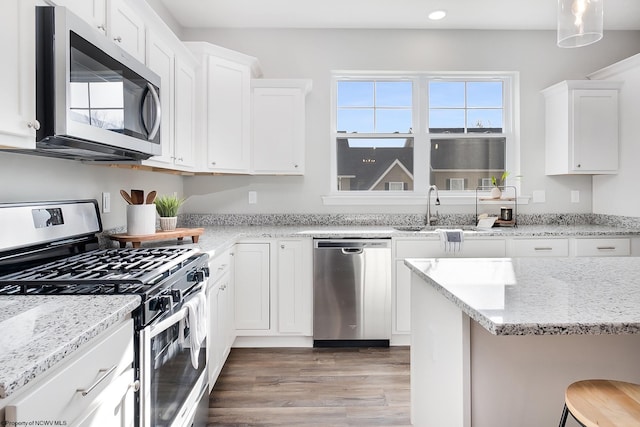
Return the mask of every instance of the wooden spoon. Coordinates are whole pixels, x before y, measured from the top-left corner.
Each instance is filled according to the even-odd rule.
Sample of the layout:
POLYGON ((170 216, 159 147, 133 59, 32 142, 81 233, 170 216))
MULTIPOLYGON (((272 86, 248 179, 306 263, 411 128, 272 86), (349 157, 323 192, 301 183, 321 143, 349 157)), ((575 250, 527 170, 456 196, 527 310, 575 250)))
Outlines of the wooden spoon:
POLYGON ((152 191, 147 195, 145 203, 148 204, 153 204, 156 197, 157 192, 156 191, 152 191))
POLYGON ((134 205, 135 204, 143 204, 145 199, 144 198, 144 191, 142 190, 133 190, 132 188, 131 193, 131 199, 134 205))
POLYGON ((126 202, 130 205, 134 204, 131 197, 126 191, 121 189, 120 192, 121 195, 126 202))

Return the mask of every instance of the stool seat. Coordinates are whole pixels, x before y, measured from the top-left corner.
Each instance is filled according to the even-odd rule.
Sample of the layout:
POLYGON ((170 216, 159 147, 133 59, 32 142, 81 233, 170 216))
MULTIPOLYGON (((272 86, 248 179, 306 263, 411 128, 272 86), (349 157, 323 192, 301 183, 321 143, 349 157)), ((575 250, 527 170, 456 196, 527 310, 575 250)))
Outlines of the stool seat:
POLYGON ((640 385, 621 381, 601 379, 591 379, 572 383, 566 390, 565 397, 565 410, 562 421, 566 421, 566 413, 567 409, 577 421, 587 427, 627 427, 640 426, 640 385))

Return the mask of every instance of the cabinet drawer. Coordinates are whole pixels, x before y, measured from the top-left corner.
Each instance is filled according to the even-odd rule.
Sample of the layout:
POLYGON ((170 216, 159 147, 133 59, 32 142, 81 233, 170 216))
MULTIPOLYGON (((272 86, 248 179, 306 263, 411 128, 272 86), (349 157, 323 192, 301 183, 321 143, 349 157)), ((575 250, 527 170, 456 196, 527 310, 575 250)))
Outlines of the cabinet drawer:
POLYGON ((630 255, 630 239, 626 238, 609 238, 605 239, 575 239, 575 256, 626 256, 630 255))
POLYGON ((26 423, 36 420, 55 420, 71 425, 78 416, 86 411, 106 387, 117 379, 121 373, 131 368, 134 359, 133 344, 133 321, 129 320, 111 332, 104 338, 98 338, 95 343, 91 341, 78 350, 79 355, 60 367, 54 367, 55 372, 45 380, 34 384, 35 387, 22 397, 6 407, 6 420, 9 424, 26 423), (83 389, 87 395, 83 396, 83 389))
POLYGON ((569 255, 569 247, 567 239, 515 239, 511 241, 510 256, 515 257, 544 257, 548 256, 559 257, 565 257, 569 255))

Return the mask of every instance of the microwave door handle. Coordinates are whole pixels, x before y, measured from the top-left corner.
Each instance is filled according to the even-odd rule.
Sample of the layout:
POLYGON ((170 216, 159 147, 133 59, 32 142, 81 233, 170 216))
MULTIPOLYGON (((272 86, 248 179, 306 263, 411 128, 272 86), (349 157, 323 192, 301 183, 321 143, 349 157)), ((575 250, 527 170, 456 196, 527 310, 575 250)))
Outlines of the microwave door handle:
POLYGON ((161 106, 159 97, 157 92, 155 88, 151 83, 147 83, 147 86, 153 98, 155 106, 155 120, 152 128, 147 139, 150 141, 154 139, 158 132, 160 127, 161 119, 161 106))

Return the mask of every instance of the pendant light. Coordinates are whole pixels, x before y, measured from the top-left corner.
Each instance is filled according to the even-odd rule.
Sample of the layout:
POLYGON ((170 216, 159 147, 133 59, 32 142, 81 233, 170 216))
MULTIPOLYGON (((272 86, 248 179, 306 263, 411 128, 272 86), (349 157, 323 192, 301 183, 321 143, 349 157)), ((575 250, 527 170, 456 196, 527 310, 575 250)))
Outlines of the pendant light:
POLYGON ((558 0, 557 19, 557 43, 559 47, 565 48, 569 48, 585 46, 599 41, 603 36, 603 4, 604 0, 558 0))

